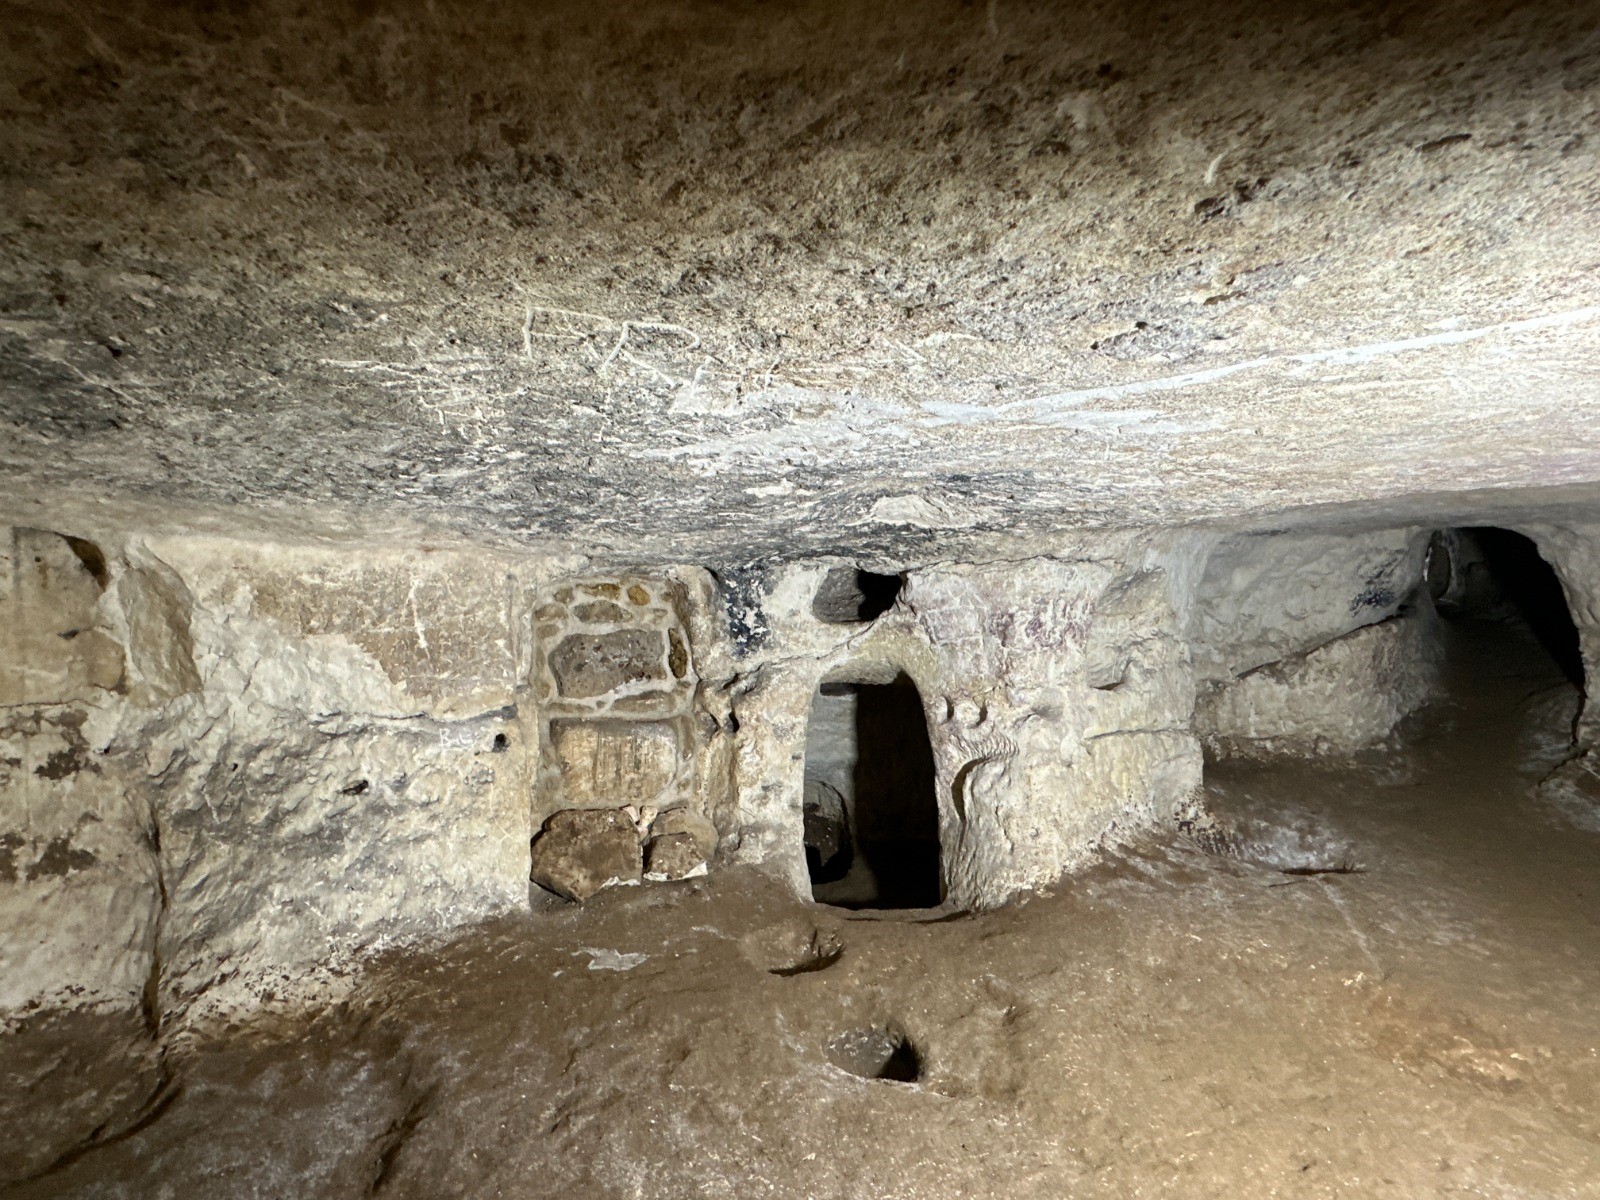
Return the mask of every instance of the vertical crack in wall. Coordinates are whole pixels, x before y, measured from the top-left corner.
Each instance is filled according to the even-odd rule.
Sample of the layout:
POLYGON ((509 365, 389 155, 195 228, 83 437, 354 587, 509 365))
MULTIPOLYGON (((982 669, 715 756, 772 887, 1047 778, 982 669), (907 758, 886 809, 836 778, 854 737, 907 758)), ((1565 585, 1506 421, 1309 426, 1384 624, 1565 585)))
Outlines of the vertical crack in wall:
POLYGON ((151 1037, 159 1042, 162 1023, 160 996, 162 969, 161 942, 170 903, 167 884, 161 837, 160 821, 154 801, 149 804, 147 834, 150 847, 154 857, 157 906, 152 930, 150 964, 141 996, 141 1009, 146 1027, 151 1037))

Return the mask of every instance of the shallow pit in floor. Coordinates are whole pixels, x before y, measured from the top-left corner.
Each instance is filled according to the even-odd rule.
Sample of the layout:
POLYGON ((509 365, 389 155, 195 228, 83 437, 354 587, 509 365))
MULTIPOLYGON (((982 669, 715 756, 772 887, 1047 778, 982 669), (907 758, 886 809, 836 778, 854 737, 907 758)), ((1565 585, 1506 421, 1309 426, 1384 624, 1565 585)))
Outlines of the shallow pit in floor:
POLYGON ((912 1039, 895 1025, 874 1025, 844 1031, 831 1038, 827 1047, 827 1060, 840 1069, 864 1079, 909 1083, 918 1082, 924 1071, 922 1056, 912 1039))

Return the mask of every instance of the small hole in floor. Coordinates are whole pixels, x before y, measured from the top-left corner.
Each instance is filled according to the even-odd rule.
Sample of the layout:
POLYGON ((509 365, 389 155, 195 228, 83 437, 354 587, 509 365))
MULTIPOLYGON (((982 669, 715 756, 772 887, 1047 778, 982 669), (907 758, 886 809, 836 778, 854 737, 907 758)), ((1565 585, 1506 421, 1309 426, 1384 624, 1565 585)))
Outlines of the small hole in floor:
POLYGON ((499 733, 494 736, 492 743, 492 751, 497 753, 507 751, 509 744, 509 740, 506 734, 499 733))
POLYGON ((851 1074, 867 1079, 909 1083, 919 1081, 923 1070, 922 1056, 916 1046, 904 1032, 892 1026, 873 1026, 845 1031, 837 1035, 828 1043, 827 1057, 833 1065, 851 1074))

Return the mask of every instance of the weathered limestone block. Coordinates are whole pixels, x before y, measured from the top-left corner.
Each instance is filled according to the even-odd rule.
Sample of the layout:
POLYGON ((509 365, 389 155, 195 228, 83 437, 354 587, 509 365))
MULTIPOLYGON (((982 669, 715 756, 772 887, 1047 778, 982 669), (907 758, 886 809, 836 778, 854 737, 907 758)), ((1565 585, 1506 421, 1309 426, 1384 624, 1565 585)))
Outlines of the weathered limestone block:
POLYGON ((194 601, 180 577, 160 560, 147 557, 141 565, 125 568, 115 584, 115 606, 122 623, 123 642, 127 648, 130 703, 140 708, 157 708, 175 698, 198 690, 202 683, 194 661, 194 645, 189 629, 189 614, 194 601))
POLYGON ((535 819, 562 808, 632 806, 639 811, 677 807, 694 801, 704 730, 693 714, 697 682, 690 659, 686 620, 690 608, 686 589, 674 579, 623 577, 569 581, 549 590, 535 609, 538 650, 529 681, 539 706, 540 752, 533 807, 535 819))
POLYGON ((644 865, 644 878, 651 881, 668 881, 684 879, 707 873, 707 860, 694 837, 686 833, 670 833, 651 837, 646 847, 644 865))
POLYGON ((517 676, 517 626, 525 600, 519 578, 532 573, 533 564, 492 554, 369 545, 359 549, 288 545, 218 537, 157 538, 136 549, 137 560, 168 562, 203 609, 217 611, 241 604, 252 619, 267 622, 290 639, 308 639, 376 665, 402 710, 447 718, 475 716, 510 703, 517 676))
POLYGON ((715 825, 705 816, 688 808, 679 807, 660 812, 650 825, 651 836, 686 836, 690 838, 701 860, 709 859, 717 849, 719 838, 715 825))
POLYGON ((643 861, 638 831, 632 817, 622 809, 562 810, 548 818, 532 844, 531 880, 542 887, 572 901, 582 902, 606 887, 639 883, 643 873, 643 861))
POLYGON ((558 766, 562 804, 577 807, 616 806, 659 806, 668 795, 684 766, 677 730, 671 723, 658 721, 586 720, 559 720, 551 723, 551 740, 558 766))
POLYGON ((1261 667, 1201 695, 1194 726, 1209 750, 1218 756, 1347 755, 1372 745, 1387 737, 1399 721, 1425 703, 1435 692, 1441 659, 1436 621, 1429 610, 1421 615, 1398 617, 1356 630, 1301 655, 1261 667))
POLYGON ((707 873, 709 861, 717 848, 718 834, 712 821, 688 808, 674 808, 658 814, 650 825, 650 836, 645 853, 645 879, 653 881, 685 879, 707 873))
MULTIPOLYGON (((809 871, 813 879, 833 879, 841 877, 848 866, 852 854, 851 819, 844 797, 836 786, 820 779, 808 777, 805 781, 802 815, 803 838, 809 871)), ((812 763, 808 757, 807 768, 812 770, 812 763)))
POLYGON ((188 631, 199 687, 168 702, 135 737, 154 796, 169 902, 161 929, 161 1003, 167 1012, 223 1013, 338 988, 335 971, 383 939, 423 936, 526 903, 526 855, 531 826, 525 783, 511 707, 470 708, 471 715, 446 720, 421 707, 433 703, 453 715, 470 705, 511 699, 509 630, 495 629, 491 648, 469 647, 421 604, 410 613, 408 573, 420 562, 419 597, 448 577, 465 597, 496 595, 506 604, 500 564, 486 563, 481 587, 467 586, 464 563, 381 553, 363 564, 219 539, 166 539, 140 549, 138 570, 157 572, 170 599, 188 605, 186 619, 164 623, 188 631), (423 641, 434 658, 435 676, 422 674, 423 641), (385 646, 386 662, 362 643, 385 646))
POLYGON ((92 543, 38 530, 0 530, 0 1020, 37 1006, 88 1005, 138 1010, 149 975, 159 896, 147 797, 125 756, 108 754, 123 705, 111 690, 124 682, 124 650, 111 635, 103 592, 113 573, 102 551, 92 543))
POLYGON ((138 1008, 151 970, 154 933, 160 905, 155 854, 151 844, 147 803, 137 780, 125 774, 126 761, 103 756, 109 713, 76 705, 0 711, 0 1015, 40 1005, 87 1004, 138 1008))

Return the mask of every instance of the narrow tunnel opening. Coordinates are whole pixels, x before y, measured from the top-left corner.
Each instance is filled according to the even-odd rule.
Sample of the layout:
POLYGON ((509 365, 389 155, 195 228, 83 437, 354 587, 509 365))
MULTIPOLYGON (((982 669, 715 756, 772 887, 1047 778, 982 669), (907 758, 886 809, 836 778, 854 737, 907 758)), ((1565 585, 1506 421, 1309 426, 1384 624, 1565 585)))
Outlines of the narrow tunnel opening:
POLYGON ((1379 857, 1393 870, 1400 866, 1394 847, 1414 835, 1423 854, 1477 863, 1491 855, 1504 877, 1549 858, 1547 839, 1554 809, 1507 804, 1507 797, 1533 796, 1570 757, 1586 688, 1580 636, 1560 578, 1530 537, 1498 526, 1440 528, 1428 541, 1418 577, 1395 572, 1403 557, 1392 553, 1378 572, 1347 570, 1346 587, 1358 601, 1389 587, 1393 611, 1297 653, 1236 675, 1205 703, 1205 816, 1188 826, 1206 850, 1248 860, 1298 880, 1364 875, 1379 857), (1348 804, 1350 782, 1360 773, 1377 770, 1388 782, 1365 789, 1360 804, 1348 804))
POLYGON ((848 908, 898 909, 935 907, 943 900, 935 767, 920 692, 902 672, 886 682, 824 682, 813 697, 805 751, 804 838, 814 900, 848 908))
POLYGON ((1455 622, 1480 622, 1527 632, 1570 683, 1582 691, 1585 681, 1579 636, 1561 582, 1530 537, 1499 527, 1465 527, 1437 534, 1428 548, 1427 585, 1444 617, 1455 622))

